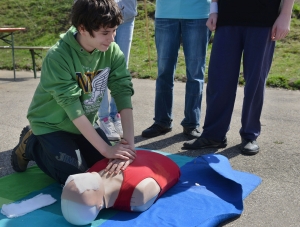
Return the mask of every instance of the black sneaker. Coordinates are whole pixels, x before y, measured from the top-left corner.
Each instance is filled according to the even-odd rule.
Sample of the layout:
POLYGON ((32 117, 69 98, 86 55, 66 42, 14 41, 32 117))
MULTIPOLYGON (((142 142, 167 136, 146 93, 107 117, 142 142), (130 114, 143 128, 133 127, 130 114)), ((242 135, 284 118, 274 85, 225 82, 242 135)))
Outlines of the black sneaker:
POLYGON ((240 146, 241 152, 246 155, 254 155, 258 153, 259 151, 259 147, 256 140, 251 140, 242 138, 242 142, 240 146))
POLYGON ((213 148, 223 148, 227 146, 227 138, 226 138, 222 141, 217 141, 209 139, 203 138, 204 137, 199 137, 199 138, 188 141, 183 144, 183 148, 188 149, 196 149, 213 148))
POLYGON ((11 164, 13 169, 17 172, 24 172, 27 168, 28 163, 30 160, 25 157, 25 150, 27 142, 28 137, 32 134, 32 130, 31 130, 30 126, 25 126, 27 127, 24 127, 20 135, 19 143, 18 144, 13 150, 11 156, 11 164))
POLYGON ((196 138, 200 137, 201 133, 197 128, 187 128, 183 127, 183 134, 188 136, 190 138, 196 138))
POLYGON ((172 128, 164 127, 159 125, 155 123, 153 125, 143 131, 142 134, 143 137, 150 138, 158 136, 166 133, 172 131, 172 128))

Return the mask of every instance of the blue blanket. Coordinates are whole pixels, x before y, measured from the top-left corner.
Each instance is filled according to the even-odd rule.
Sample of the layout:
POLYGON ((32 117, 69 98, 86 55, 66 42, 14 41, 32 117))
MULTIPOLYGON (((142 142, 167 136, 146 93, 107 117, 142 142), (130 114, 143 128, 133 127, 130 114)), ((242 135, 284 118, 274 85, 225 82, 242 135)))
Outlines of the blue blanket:
MULTIPOLYGON (((211 154, 198 157, 194 159, 185 156, 175 155, 159 152, 167 155, 177 163, 181 168, 181 177, 179 182, 167 192, 146 211, 142 213, 123 212, 112 209, 106 209, 100 212, 96 220, 89 226, 114 227, 124 226, 137 227, 148 227, 158 226, 162 227, 173 226, 183 227, 184 226, 216 226, 221 223, 232 218, 238 217, 243 211, 243 199, 249 195, 262 181, 258 176, 248 173, 237 171, 232 169, 227 158, 221 155, 211 154)), ((65 221, 61 213, 60 206, 60 197, 62 189, 59 184, 54 183, 43 189, 34 192, 23 198, 22 200, 30 198, 40 193, 50 194, 59 201, 51 205, 17 218, 9 219, 0 214, 0 227, 8 227, 31 226, 35 227, 52 226, 63 227, 72 226, 65 221)))

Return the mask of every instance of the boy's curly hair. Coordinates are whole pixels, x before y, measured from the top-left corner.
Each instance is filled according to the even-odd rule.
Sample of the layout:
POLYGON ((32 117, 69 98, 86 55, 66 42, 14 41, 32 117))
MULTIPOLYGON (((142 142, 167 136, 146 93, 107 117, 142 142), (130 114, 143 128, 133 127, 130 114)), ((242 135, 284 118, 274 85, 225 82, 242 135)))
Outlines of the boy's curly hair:
POLYGON ((114 0, 75 0, 72 8, 71 17, 72 25, 78 28, 81 24, 87 30, 92 37, 94 37, 92 31, 98 31, 101 27, 106 28, 112 28, 121 24, 122 22, 122 14, 117 4, 114 0))

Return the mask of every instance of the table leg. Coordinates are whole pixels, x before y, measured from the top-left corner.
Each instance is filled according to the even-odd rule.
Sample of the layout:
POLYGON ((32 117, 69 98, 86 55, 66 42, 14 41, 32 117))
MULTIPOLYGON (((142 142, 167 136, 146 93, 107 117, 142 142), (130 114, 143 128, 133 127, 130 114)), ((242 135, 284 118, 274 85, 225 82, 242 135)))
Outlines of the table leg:
POLYGON ((15 64, 14 51, 14 40, 13 31, 11 34, 11 39, 12 53, 13 68, 14 72, 14 80, 16 80, 15 64))
POLYGON ((36 78, 36 67, 35 58, 35 54, 36 54, 33 49, 28 50, 30 51, 32 58, 33 67, 34 75, 35 80, 36 78))

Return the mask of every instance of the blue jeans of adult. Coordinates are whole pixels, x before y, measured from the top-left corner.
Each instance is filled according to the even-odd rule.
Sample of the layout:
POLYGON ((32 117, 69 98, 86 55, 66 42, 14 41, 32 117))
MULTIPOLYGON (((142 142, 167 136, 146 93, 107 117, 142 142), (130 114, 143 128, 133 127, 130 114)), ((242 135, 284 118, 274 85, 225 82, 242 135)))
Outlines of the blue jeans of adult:
MULTIPOLYGON (((115 41, 119 46, 124 55, 127 67, 128 67, 129 58, 130 54, 130 50, 132 41, 134 26, 134 19, 136 18, 132 17, 134 18, 128 20, 120 25, 117 29, 116 35, 115 37, 115 41)), ((106 88, 98 113, 99 120, 109 116, 113 118, 118 112, 118 111, 114 100, 112 96, 109 104, 108 89, 106 88)))
POLYGON ((235 26, 222 26, 216 29, 209 65, 206 100, 207 106, 205 120, 201 137, 221 141, 224 139, 229 128, 235 101, 238 82, 240 72, 241 58, 243 61, 243 72, 245 81, 243 105, 242 111, 240 135, 243 139, 255 140, 260 134, 261 129, 260 118, 262 110, 264 97, 266 80, 271 66, 274 50, 275 42, 271 40, 271 27, 257 27, 235 26))
POLYGON ((155 18, 155 40, 157 52, 158 74, 156 82, 155 113, 154 121, 157 124, 164 127, 172 127, 173 115, 172 117, 174 78, 180 45, 182 43, 186 67, 186 75, 187 79, 185 91, 185 97, 184 118, 181 123, 182 126, 186 128, 195 128, 199 127, 200 116, 201 112, 201 105, 203 88, 205 71, 206 52, 211 33, 207 27, 206 24, 207 19, 175 19, 155 18))

